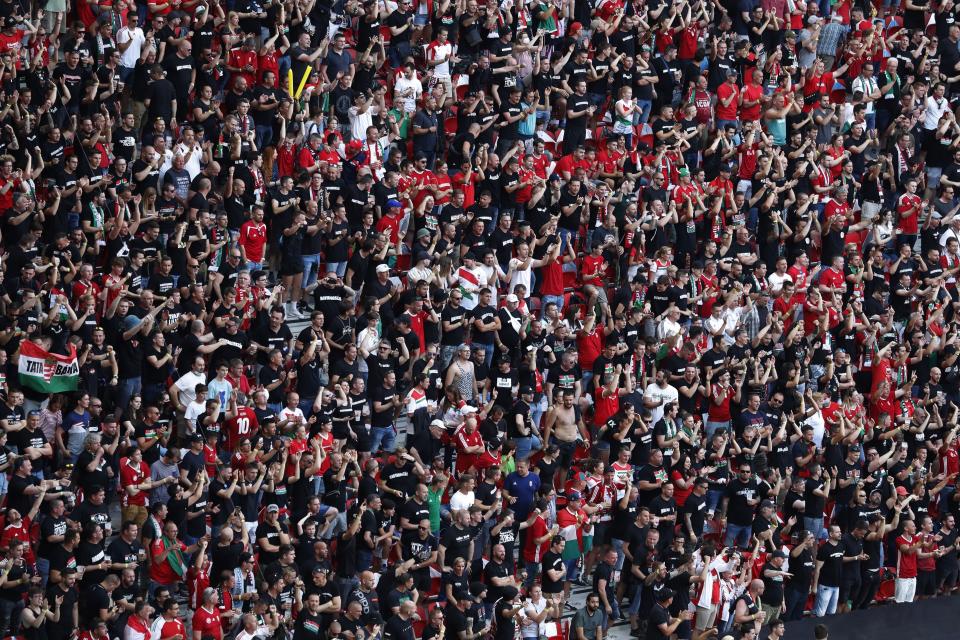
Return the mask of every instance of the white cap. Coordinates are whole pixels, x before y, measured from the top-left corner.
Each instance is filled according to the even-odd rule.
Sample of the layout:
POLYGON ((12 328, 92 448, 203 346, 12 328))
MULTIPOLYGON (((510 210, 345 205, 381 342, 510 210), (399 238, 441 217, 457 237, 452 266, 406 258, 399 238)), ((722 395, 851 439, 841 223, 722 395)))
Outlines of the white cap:
POLYGON ((391 270, 390 269, 389 265, 385 264, 381 264, 376 267, 376 273, 381 273, 388 272, 391 270))
POLYGON ((477 408, 467 405, 460 408, 460 413, 463 415, 469 415, 477 412, 477 408))
POLYGON ((519 298, 514 294, 511 293, 506 296, 506 302, 510 302, 515 303, 519 302, 519 298))

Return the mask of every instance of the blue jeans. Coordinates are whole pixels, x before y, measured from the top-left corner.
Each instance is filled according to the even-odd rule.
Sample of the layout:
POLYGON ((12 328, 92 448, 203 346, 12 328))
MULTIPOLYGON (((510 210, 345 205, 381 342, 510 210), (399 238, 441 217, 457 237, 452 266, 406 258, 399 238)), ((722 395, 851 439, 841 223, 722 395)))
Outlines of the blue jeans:
POLYGON ((783 621, 792 621, 801 619, 805 608, 808 592, 796 589, 785 589, 784 596, 786 609, 782 617, 783 621))
POLYGON ((438 365, 440 371, 445 370, 453 358, 459 348, 459 345, 442 345, 440 349, 438 365))
POLYGON ((636 102, 637 106, 641 109, 640 113, 636 116, 635 122, 639 124, 645 124, 649 119, 652 109, 652 100, 645 100, 637 99, 636 102))
POLYGON ((515 456, 515 460, 524 460, 528 458, 532 451, 539 451, 542 446, 541 439, 534 435, 517 438, 514 441, 516 445, 515 456))
POLYGON ((357 549, 356 556, 356 567, 357 573, 368 570, 372 565, 372 561, 373 555, 371 550, 365 549, 357 549))
POLYGON ((725 546, 730 547, 738 546, 745 549, 749 544, 752 531, 752 525, 735 525, 728 522, 725 537, 725 546))
POLYGON ((739 132, 739 124, 740 124, 738 120, 722 120, 718 119, 716 122, 717 128, 718 130, 722 130, 729 126, 733 126, 739 132))
POLYGON ((495 343, 485 344, 474 343, 474 346, 484 349, 484 356, 485 364, 488 368, 491 366, 494 354, 497 350, 495 343))
POLYGON ((839 587, 835 587, 818 585, 814 610, 815 617, 822 617, 826 615, 832 615, 836 613, 838 603, 839 587))
POLYGON ((617 560, 614 568, 618 571, 622 571, 625 559, 625 555, 624 551, 625 541, 617 538, 611 538, 611 546, 617 553, 617 560))
POLYGON ((391 453, 394 451, 396 439, 396 429, 394 425, 390 425, 386 427, 371 427, 371 439, 370 450, 372 454, 377 454, 380 450, 382 445, 382 450, 391 453))
POLYGON ((20 628, 20 617, 24 607, 23 601, 3 599, 0 599, 0 631, 5 636, 10 635, 6 632, 20 628), (15 622, 11 626, 11 620, 15 622))
POLYGON ((313 414, 313 407, 317 397, 307 398, 301 397, 298 407, 307 419, 313 414))
POLYGON ((404 60, 411 52, 411 46, 409 40, 394 40, 389 47, 388 52, 392 67, 400 67, 404 60))
POLYGON ((719 429, 723 428, 729 430, 730 425, 729 421, 725 422, 721 422, 707 421, 705 427, 705 434, 708 442, 711 440, 715 432, 719 429))
POLYGON ((116 407, 125 409, 131 398, 135 395, 140 395, 142 388, 141 379, 138 375, 137 377, 127 378, 121 379, 117 388, 116 407))
POLYGON ((303 272, 302 279, 302 286, 305 288, 313 284, 317 281, 318 272, 320 267, 320 254, 302 255, 303 272))
POLYGON ((524 562, 524 566, 527 576, 523 586, 528 590, 535 583, 540 571, 540 563, 534 562, 524 562))
POLYGON ((273 143, 273 129, 272 125, 255 125, 255 137, 257 149, 261 150, 273 143))
POLYGON ((48 559, 37 556, 36 563, 37 571, 41 578, 41 582, 42 586, 46 587, 48 581, 50 569, 50 563, 48 559))
POLYGON ((809 531, 816 536, 818 540, 822 540, 826 538, 826 532, 823 526, 824 519, 823 517, 817 518, 812 518, 804 517, 803 520, 805 530, 809 531))
POLYGON ((557 305, 558 313, 562 311, 564 304, 564 296, 550 295, 546 295, 541 297, 541 317, 543 317, 543 311, 549 303, 553 303, 557 305))
POLYGON ((327 271, 336 273, 340 278, 344 277, 347 265, 346 261, 341 262, 327 262, 326 267, 327 271))
POLYGON ((262 262, 246 262, 246 269, 252 273, 258 271, 262 269, 262 262))

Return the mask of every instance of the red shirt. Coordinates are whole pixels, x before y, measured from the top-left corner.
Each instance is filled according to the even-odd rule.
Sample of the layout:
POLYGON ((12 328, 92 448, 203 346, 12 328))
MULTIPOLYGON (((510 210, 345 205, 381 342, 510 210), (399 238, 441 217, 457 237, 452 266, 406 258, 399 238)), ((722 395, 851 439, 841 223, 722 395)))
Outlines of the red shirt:
POLYGON ((468 433, 465 427, 461 426, 456 432, 454 436, 457 451, 456 472, 462 473, 468 470, 475 465, 481 454, 469 453, 465 451, 467 447, 483 446, 483 440, 479 430, 474 430, 473 433, 468 433))
POLYGON ((577 161, 571 153, 562 157, 557 161, 554 172, 562 175, 566 172, 570 173, 571 176, 576 173, 576 169, 581 168, 587 171, 590 169, 590 163, 585 157, 581 160, 577 161))
POLYGON ((701 32, 700 23, 694 19, 688 27, 681 31, 677 57, 681 60, 691 60, 695 57, 699 42, 701 32))
POLYGON ((226 436, 226 446, 229 451, 234 451, 239 444, 240 440, 244 438, 251 438, 257 431, 259 426, 256 414, 252 408, 245 406, 241 406, 237 408, 237 415, 232 419, 226 422, 225 426, 226 436))
POLYGON ((834 288, 838 288, 843 286, 845 281, 843 274, 831 267, 822 272, 820 278, 820 284, 823 285, 834 288))
POLYGON ((150 468, 142 459, 138 467, 131 466, 131 460, 128 458, 123 458, 120 464, 120 481, 122 500, 122 506, 146 506, 147 502, 147 493, 142 490, 131 496, 124 488, 141 483, 150 477, 150 468))
POLYGON ((913 545, 919 541, 916 535, 907 538, 905 534, 897 537, 896 542, 898 551, 897 574, 897 578, 908 579, 917 577, 917 550, 919 550, 919 545, 913 547, 912 553, 904 553, 900 546, 907 545, 913 545))
POLYGON ((745 106, 741 107, 740 116, 741 120, 746 121, 756 121, 760 119, 761 104, 760 100, 764 91, 761 86, 750 83, 743 87, 741 91, 741 97, 743 102, 752 101, 757 101, 757 104, 750 106, 745 106))
POLYGON ((564 287, 562 265, 558 260, 554 260, 542 267, 541 275, 543 279, 541 285, 541 294, 546 295, 563 296, 564 292, 564 287))
POLYGON ((603 287, 603 277, 604 271, 601 267, 605 260, 603 256, 597 256, 589 255, 583 258, 582 264, 583 284, 589 284, 599 287, 603 287))
POLYGON ((247 220, 242 225, 240 229, 239 242, 243 248, 248 262, 259 262, 263 259, 264 253, 264 249, 267 239, 267 232, 265 223, 258 223, 252 220, 247 220))
POLYGON ((463 208, 465 209, 475 203, 475 192, 476 186, 480 181, 478 177, 475 173, 471 173, 469 182, 466 178, 466 174, 459 172, 453 176, 453 184, 455 188, 461 190, 464 195, 464 199, 463 208))
POLYGON ((542 516, 538 515, 532 525, 528 528, 523 553, 524 562, 540 562, 549 549, 551 542, 550 538, 548 538, 538 545, 535 541, 537 538, 541 538, 547 534, 548 530, 546 522, 542 516))
POLYGON ((233 72, 234 77, 243 77, 247 82, 247 87, 252 89, 256 84, 256 79, 258 64, 258 56, 256 51, 245 51, 241 48, 236 48, 229 51, 227 66, 234 67, 242 71, 233 72), (252 72, 242 70, 247 64, 253 68, 252 72))
POLYGON ((727 422, 731 420, 730 405, 735 393, 734 389, 730 386, 722 387, 718 385, 713 395, 710 399, 708 414, 710 422, 727 422), (718 394, 722 399, 719 405, 713 400, 718 394), (719 389, 719 394, 716 393, 719 389))
POLYGON ((220 613, 219 609, 215 609, 211 612, 204 607, 200 607, 194 614, 192 622, 193 633, 200 632, 201 637, 211 637, 217 640, 221 640, 223 636, 220 613))
POLYGON ((619 394, 616 390, 608 395, 604 388, 597 394, 595 399, 594 420, 594 425, 600 426, 606 423, 606 421, 618 412, 620 406, 619 399, 619 394))
POLYGON ((381 233, 388 230, 390 235, 391 244, 397 245, 399 238, 399 230, 401 219, 390 214, 387 214, 379 219, 376 224, 376 230, 381 233))
POLYGON ((297 163, 301 170, 306 170, 316 164, 319 152, 314 152, 310 147, 304 147, 299 152, 297 156, 297 163))
POLYGON ((717 89, 717 94, 718 100, 716 106, 716 116, 718 120, 737 120, 738 103, 737 99, 738 87, 727 82, 723 82, 717 89), (731 97, 733 95, 733 99, 728 106, 724 106, 723 101, 731 97))
POLYGON ((603 347, 603 341, 600 332, 595 328, 589 334, 583 331, 578 332, 576 340, 580 366, 585 370, 592 369, 594 362, 601 352, 603 347))
POLYGON ((900 198, 897 205, 897 225, 901 232, 907 234, 914 235, 918 233, 918 218, 921 200, 916 194, 903 194, 900 198), (905 217, 901 215, 909 211, 912 212, 905 217))
POLYGON ((16 539, 25 543, 24 548, 24 560, 29 564, 33 565, 36 561, 30 533, 31 521, 26 515, 22 515, 19 524, 15 525, 7 523, 0 538, 0 547, 4 548, 8 548, 11 540, 16 539))
MULTIPOLYGON (((833 73, 825 73, 819 76, 811 76, 804 85, 803 92, 805 98, 815 95, 829 95, 834 85, 833 73)), ((805 100, 802 111, 805 113, 810 112, 818 102, 817 100, 805 100)))
POLYGON ((210 574, 211 562, 207 559, 198 571, 192 563, 188 570, 187 575, 187 581, 190 607, 195 610, 199 608, 204 590, 210 586, 210 574))
MULTIPOLYGON (((165 542, 165 537, 161 537, 153 541, 150 546, 150 579, 164 585, 170 585, 180 581, 182 577, 174 571, 170 564, 168 559, 170 554, 174 553, 172 546, 168 549, 167 554, 158 562, 153 560, 157 554, 162 553, 166 547, 165 542)), ((173 544, 179 547, 181 554, 186 550, 186 545, 179 541, 174 541, 173 544)), ((186 562, 181 559, 181 562, 186 562)))

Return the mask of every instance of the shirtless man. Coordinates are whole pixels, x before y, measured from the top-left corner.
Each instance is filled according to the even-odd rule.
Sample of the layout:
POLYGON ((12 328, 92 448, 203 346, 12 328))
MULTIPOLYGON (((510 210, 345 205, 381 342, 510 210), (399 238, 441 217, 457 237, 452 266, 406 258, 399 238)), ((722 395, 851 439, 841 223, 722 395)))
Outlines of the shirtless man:
POLYGON ((574 393, 572 389, 567 389, 562 392, 562 404, 553 407, 546 415, 544 438, 545 442, 558 444, 560 454, 559 461, 560 486, 564 485, 578 441, 589 442, 589 436, 584 424, 574 407, 574 393))

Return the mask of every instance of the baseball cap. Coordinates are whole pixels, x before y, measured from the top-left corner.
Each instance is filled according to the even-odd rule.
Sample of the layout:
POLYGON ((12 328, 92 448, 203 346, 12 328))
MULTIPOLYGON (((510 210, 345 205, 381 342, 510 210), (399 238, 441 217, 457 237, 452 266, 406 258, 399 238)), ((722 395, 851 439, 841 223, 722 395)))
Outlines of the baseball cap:
POLYGON ((391 208, 395 208, 394 207, 398 208, 402 207, 402 203, 399 201, 395 199, 389 199, 387 202, 387 206, 391 208))
POLYGON ((427 229, 424 228, 419 230, 416 233, 416 238, 429 237, 431 232, 427 229))
POLYGON ((276 504, 271 504, 267 506, 266 510, 268 513, 271 512, 279 512, 279 506, 276 504))
POLYGON ((581 492, 574 490, 572 490, 567 493, 567 497, 568 501, 578 501, 582 499, 581 492))
POLYGON ((775 509, 775 505, 776 506, 774 502, 770 500, 763 500, 761 504, 761 508, 768 508, 775 509))
POLYGON ((664 602, 675 596, 675 592, 671 588, 667 587, 655 594, 658 602, 664 602))
POLYGON ((908 493, 907 489, 903 486, 899 486, 896 488, 896 492, 898 496, 906 496, 909 494, 908 493))
POLYGON ((432 420, 429 426, 434 427, 440 428, 441 429, 445 429, 445 425, 443 421, 438 419, 434 419, 436 420, 432 420))
POLYGON ((772 555, 773 558, 787 559, 787 554, 781 550, 776 550, 772 555))
POLYGON ((389 265, 385 264, 381 264, 376 267, 376 273, 383 273, 387 272, 387 274, 390 270, 390 269, 389 265))
POLYGON ((511 293, 506 296, 506 302, 516 303, 519 302, 519 298, 514 294, 511 293))
POLYGON ((520 395, 534 394, 534 391, 532 387, 528 385, 525 385, 521 387, 519 391, 520 395))

